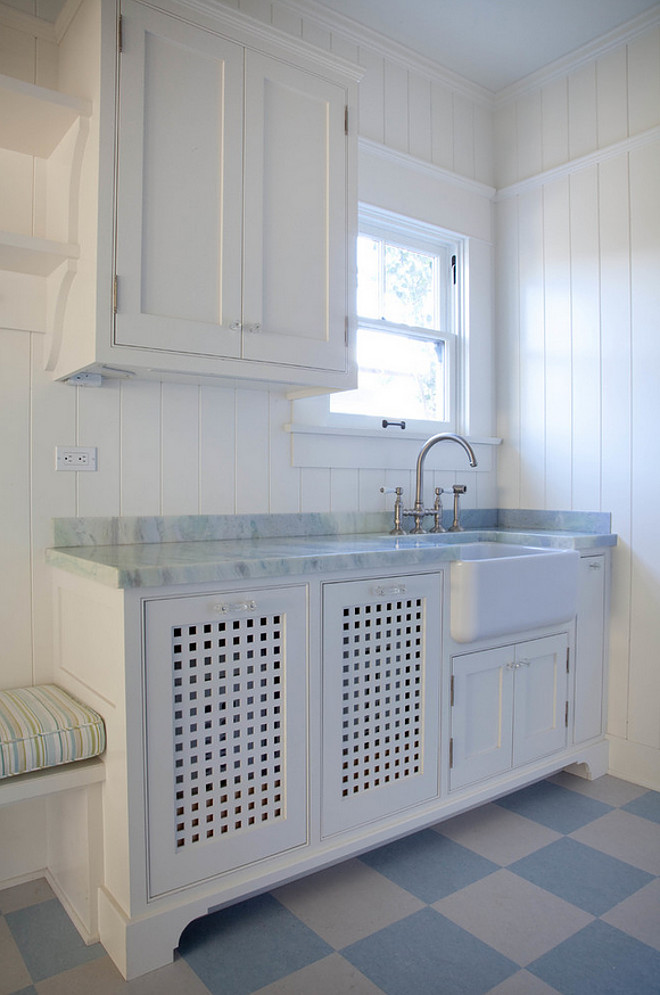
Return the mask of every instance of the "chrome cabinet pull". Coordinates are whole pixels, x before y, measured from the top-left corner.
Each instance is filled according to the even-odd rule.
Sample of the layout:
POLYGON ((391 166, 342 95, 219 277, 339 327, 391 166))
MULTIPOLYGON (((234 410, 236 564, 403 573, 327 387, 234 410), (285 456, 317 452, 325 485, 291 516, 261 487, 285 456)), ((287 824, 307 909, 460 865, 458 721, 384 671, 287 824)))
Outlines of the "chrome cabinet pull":
POLYGON ((257 333, 261 331, 262 327, 261 322, 257 322, 247 326, 245 330, 249 333, 257 333))
POLYGON ((255 611, 257 608, 257 603, 253 600, 245 601, 230 603, 217 603, 212 606, 212 610, 218 614, 235 614, 255 611))
POLYGON ((238 320, 236 320, 231 322, 229 326, 229 330, 234 331, 240 331, 242 327, 242 323, 238 320))
POLYGON ((402 584, 399 585, 393 585, 389 586, 381 585, 377 585, 374 589, 374 593, 380 597, 384 596, 406 594, 406 586, 402 584))

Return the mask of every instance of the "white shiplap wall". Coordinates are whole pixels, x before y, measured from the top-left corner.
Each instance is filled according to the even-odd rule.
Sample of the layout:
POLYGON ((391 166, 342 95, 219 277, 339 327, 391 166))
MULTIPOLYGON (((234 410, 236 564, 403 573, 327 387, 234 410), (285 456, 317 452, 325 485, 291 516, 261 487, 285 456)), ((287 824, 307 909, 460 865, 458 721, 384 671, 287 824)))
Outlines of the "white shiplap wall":
MULTIPOLYGON (((291 466, 291 437, 281 428, 291 420, 290 403, 276 393, 129 381, 106 382, 100 391, 53 384, 42 370, 43 336, 0 328, 0 455, 5 462, 0 480, 0 500, 5 534, 1 549, 0 630, 4 633, 1 687, 48 679, 51 665, 50 578, 44 563, 44 550, 50 543, 50 519, 56 516, 382 510, 386 504, 378 489, 387 477, 386 469, 299 468, 291 466), (95 445, 99 450, 99 471, 94 474, 55 474, 54 451, 56 444, 95 445)), ((472 180, 487 184, 492 180, 491 109, 485 93, 393 46, 389 51, 376 36, 360 35, 301 13, 298 4, 250 0, 228 4, 359 64, 366 70, 360 93, 359 131, 363 137, 472 180)), ((57 87, 57 53, 53 29, 0 4, 0 72, 57 87)), ((16 195, 0 201, 0 227, 34 234, 37 223, 30 157, 0 153, 0 183, 16 195)), ((495 473, 481 473, 470 489, 466 506, 492 506, 495 494, 495 473)), ((451 206, 453 228, 462 230, 456 218, 466 194, 461 188, 451 206)), ((473 234, 473 217, 465 222, 465 231, 473 234)))
POLYGON ((505 439, 499 458, 499 503, 504 506, 611 511, 620 542, 614 554, 609 713, 613 769, 660 788, 660 537, 656 509, 660 478, 658 427, 660 420, 660 279, 660 27, 655 21, 640 36, 595 56, 574 71, 511 96, 498 110, 498 172, 506 187, 497 195, 498 299, 497 313, 499 434, 505 439))

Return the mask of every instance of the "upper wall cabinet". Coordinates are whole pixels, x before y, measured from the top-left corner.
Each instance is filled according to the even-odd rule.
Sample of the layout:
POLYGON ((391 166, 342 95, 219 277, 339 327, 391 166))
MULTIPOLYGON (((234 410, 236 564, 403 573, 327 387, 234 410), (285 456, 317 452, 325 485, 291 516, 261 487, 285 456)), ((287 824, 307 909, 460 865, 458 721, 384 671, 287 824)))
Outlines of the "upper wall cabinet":
MULTIPOLYGON (((94 361, 78 366, 112 375, 112 368, 154 378, 284 385, 295 388, 330 389, 355 386, 351 333, 354 310, 354 248, 356 217, 356 136, 346 124, 356 100, 357 72, 325 53, 229 10, 208 5, 162 2, 157 10, 134 0, 121 0, 121 51, 118 64, 115 278, 114 306, 105 326, 99 313, 94 361)), ((77 372, 59 367, 56 377, 77 372)))

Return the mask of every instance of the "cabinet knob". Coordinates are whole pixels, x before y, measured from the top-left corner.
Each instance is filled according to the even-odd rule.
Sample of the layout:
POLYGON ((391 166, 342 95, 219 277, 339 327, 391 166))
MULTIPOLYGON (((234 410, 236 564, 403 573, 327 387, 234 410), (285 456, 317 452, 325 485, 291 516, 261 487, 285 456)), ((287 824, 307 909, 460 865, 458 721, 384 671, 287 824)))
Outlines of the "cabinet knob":
POLYGON ((257 608, 257 603, 253 600, 238 602, 230 603, 217 603, 212 606, 212 610, 218 614, 234 614, 255 611, 257 608))
POLYGON ((234 331, 240 331, 242 327, 242 323, 238 320, 236 320, 231 322, 229 326, 229 330, 234 331))
POLYGON ((250 325, 246 326, 246 331, 250 333, 256 333, 260 332, 262 328, 262 325, 259 321, 250 325))

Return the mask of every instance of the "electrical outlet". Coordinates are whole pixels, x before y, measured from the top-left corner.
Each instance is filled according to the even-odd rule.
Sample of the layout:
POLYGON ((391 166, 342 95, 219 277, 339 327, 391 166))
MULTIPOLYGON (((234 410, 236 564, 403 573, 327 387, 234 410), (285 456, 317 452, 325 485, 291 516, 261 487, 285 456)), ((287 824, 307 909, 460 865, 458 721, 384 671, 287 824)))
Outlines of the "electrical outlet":
POLYGON ((56 446, 56 471, 84 471, 91 472, 97 470, 97 447, 56 446))

